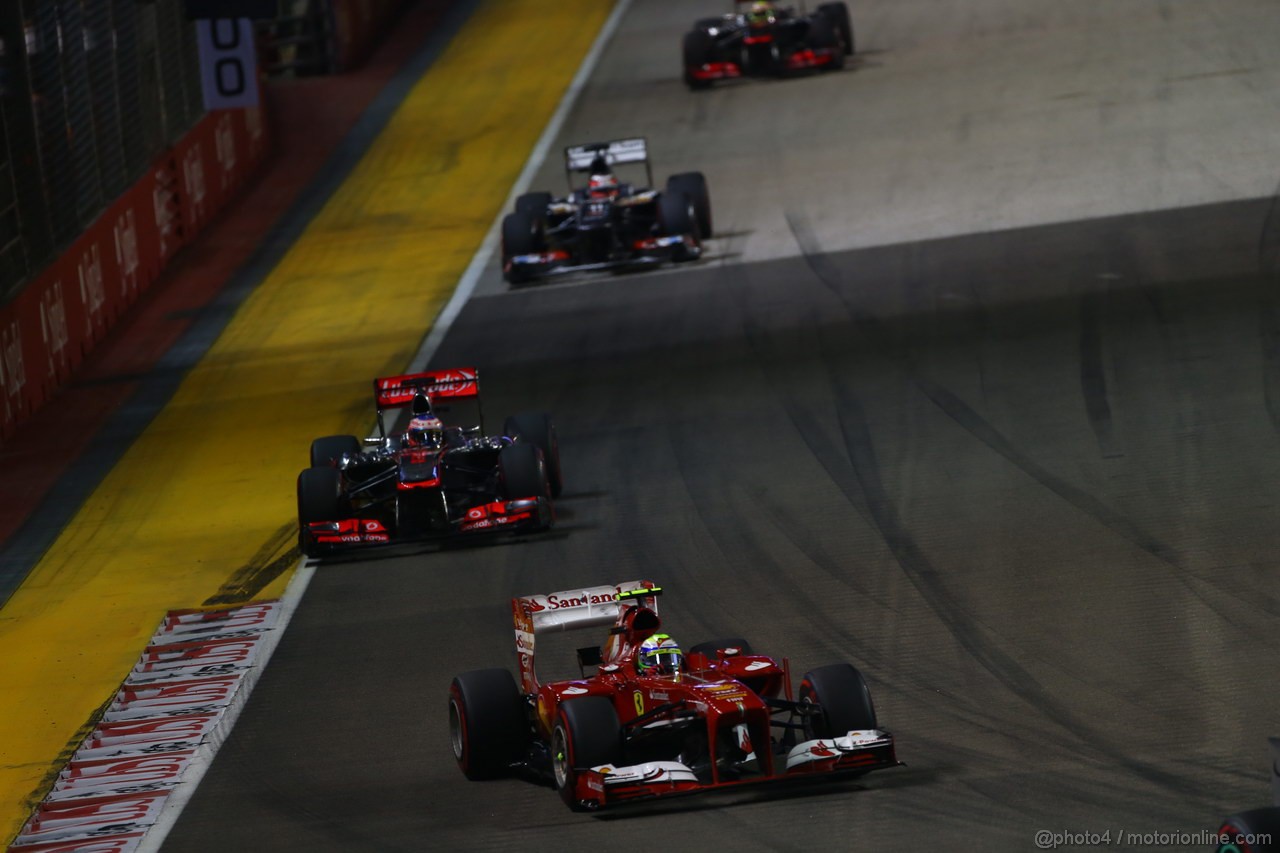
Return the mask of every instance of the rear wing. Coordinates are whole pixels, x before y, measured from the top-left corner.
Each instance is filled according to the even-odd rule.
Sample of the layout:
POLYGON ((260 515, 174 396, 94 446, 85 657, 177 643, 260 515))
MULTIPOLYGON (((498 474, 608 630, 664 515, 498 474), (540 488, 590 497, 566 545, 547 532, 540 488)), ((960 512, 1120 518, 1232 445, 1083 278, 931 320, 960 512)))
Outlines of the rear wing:
POLYGON ((636 603, 657 612, 657 597, 662 590, 652 580, 636 580, 609 586, 599 586, 546 594, 512 598, 512 608, 516 647, 524 692, 532 694, 537 691, 534 661, 537 635, 549 632, 575 630, 614 623, 625 606, 636 603))
POLYGON ((566 147, 564 151, 566 175, 572 187, 572 174, 589 172, 598 159, 602 159, 611 168, 617 165, 639 163, 645 166, 649 186, 653 185, 652 173, 649 164, 646 138, 640 137, 596 143, 588 143, 566 147))
POLYGON ((428 395, 434 409, 441 411, 449 411, 447 401, 462 400, 475 400, 478 408, 480 391, 478 369, 474 367, 464 367, 377 378, 373 380, 374 394, 379 428, 383 435, 387 435, 383 420, 383 410, 410 406, 418 392, 428 395))

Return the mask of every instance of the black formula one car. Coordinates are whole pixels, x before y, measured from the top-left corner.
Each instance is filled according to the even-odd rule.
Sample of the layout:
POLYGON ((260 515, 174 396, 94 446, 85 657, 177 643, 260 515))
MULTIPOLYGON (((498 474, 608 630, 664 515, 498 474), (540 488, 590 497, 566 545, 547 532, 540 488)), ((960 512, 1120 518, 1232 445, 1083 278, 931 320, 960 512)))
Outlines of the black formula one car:
POLYGON ((553 500, 562 489, 558 442, 552 418, 540 412, 509 416, 500 436, 485 436, 479 400, 479 377, 476 368, 458 368, 374 379, 378 435, 362 443, 352 435, 327 436, 312 441, 309 467, 301 472, 296 483, 301 550, 310 557, 347 547, 487 532, 546 530, 554 523, 553 500), (473 403, 480 426, 446 425, 444 418, 454 421, 458 404, 473 403), (411 417, 404 431, 388 432, 383 413, 409 407, 411 417))
POLYGON ((694 90, 708 88, 714 81, 749 76, 782 76, 807 70, 836 70, 843 67, 847 56, 854 53, 854 34, 847 6, 844 2, 821 3, 811 15, 802 8, 798 11, 766 2, 752 2, 749 11, 740 11, 743 0, 735 0, 733 12, 719 17, 700 19, 683 40, 684 80, 694 90))
POLYGON ((617 180, 615 165, 642 164, 650 187, 653 183, 645 139, 637 138, 573 146, 565 149, 565 167, 571 193, 567 198, 554 198, 550 192, 533 192, 520 196, 502 223, 502 257, 504 278, 514 286, 551 275, 581 271, 633 268, 666 262, 694 261, 702 255, 702 241, 712 235, 712 220, 707 181, 700 171, 669 176, 664 190, 646 189, 617 180), (587 174, 587 186, 574 189, 574 175, 587 174))

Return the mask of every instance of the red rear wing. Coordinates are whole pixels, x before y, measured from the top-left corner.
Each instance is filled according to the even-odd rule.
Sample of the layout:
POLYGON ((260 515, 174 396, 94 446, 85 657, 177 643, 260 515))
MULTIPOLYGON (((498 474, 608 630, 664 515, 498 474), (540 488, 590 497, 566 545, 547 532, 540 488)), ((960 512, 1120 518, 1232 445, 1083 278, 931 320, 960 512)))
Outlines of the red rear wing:
POLYGON ((609 624, 615 621, 627 602, 636 602, 657 612, 657 596, 662 590, 652 580, 636 580, 609 586, 589 587, 549 594, 520 596, 512 599, 512 611, 518 660, 524 692, 532 694, 539 690, 534 666, 536 635, 553 631, 564 631, 609 624))
POLYGON ((444 399, 479 398, 479 381, 478 370, 473 367, 465 367, 379 378, 374 379, 375 406, 379 410, 408 406, 418 392, 425 392, 433 402, 444 399))

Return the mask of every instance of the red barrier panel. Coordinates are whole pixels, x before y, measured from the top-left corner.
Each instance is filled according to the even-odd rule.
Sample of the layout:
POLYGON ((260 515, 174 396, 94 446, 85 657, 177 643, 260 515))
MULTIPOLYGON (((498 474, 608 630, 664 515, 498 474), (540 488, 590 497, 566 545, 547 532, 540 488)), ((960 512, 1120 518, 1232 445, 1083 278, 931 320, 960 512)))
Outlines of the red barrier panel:
POLYGON ((331 10, 333 22, 334 54, 335 71, 340 72, 348 70, 360 64, 368 55, 394 15, 404 4, 404 0, 331 0, 331 10))
POLYGON ((209 112, 187 135, 159 157, 141 180, 115 201, 61 256, 0 309, 0 439, 11 434, 16 425, 51 397, 144 289, 158 278, 176 252, 205 227, 215 214, 230 201, 267 154, 269 142, 262 114, 258 109, 209 112))

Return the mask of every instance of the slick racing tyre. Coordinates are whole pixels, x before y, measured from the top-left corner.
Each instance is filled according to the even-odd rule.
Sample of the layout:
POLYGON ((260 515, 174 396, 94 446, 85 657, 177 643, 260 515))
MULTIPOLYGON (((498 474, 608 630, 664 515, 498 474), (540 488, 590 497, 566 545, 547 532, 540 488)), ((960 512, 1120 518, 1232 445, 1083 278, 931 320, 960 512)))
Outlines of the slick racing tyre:
POLYGON ((548 207, 552 201, 552 193, 544 191, 525 193, 517 198, 514 207, 515 212, 532 215, 537 221, 546 217, 548 207))
POLYGON ((738 655, 752 655, 753 651, 750 643, 742 638, 725 638, 699 643, 690 648, 689 654, 702 653, 714 662, 718 657, 717 653, 721 650, 733 648, 738 650, 738 655))
POLYGON ((817 14, 811 20, 808 38, 811 48, 819 49, 824 48, 834 50, 834 60, 824 68, 827 70, 839 70, 844 67, 846 51, 842 42, 842 36, 837 24, 825 15, 817 14))
POLYGON ((325 550, 317 545, 308 532, 308 525, 313 522, 338 520, 350 515, 341 491, 341 474, 336 468, 326 465, 303 470, 297 479, 297 498, 300 548, 306 556, 316 556, 325 550))
MULTIPOLYGON (((700 247, 700 235, 693 201, 684 192, 670 193, 663 192, 659 197, 658 202, 659 225, 664 234, 672 236, 691 236, 695 247, 700 247)), ((691 250, 686 246, 678 246, 673 258, 676 262, 695 261, 700 255, 698 249, 691 250)))
POLYGON ((711 207, 707 182, 702 172, 690 172, 669 176, 665 191, 670 194, 685 193, 693 203, 696 218, 699 228, 699 235, 703 240, 713 236, 711 207))
POLYGON ((622 751, 621 723, 611 700, 601 696, 589 696, 560 703, 552 733, 551 754, 554 781, 561 798, 572 810, 581 811, 590 808, 580 802, 575 795, 577 776, 581 770, 608 764, 617 765, 622 751))
POLYGON ((853 55, 855 51, 855 36, 846 2, 821 3, 817 8, 817 14, 822 15, 832 22, 839 31, 843 40, 844 51, 846 55, 853 55))
POLYGON ((1235 814, 1224 819, 1218 833, 1220 841, 1215 850, 1219 853, 1241 853, 1246 850, 1252 853, 1273 853, 1280 850, 1280 807, 1273 806, 1255 809, 1235 814), (1248 845, 1237 840, 1237 836, 1252 836, 1257 840, 1261 836, 1269 836, 1270 842, 1262 843, 1259 839, 1248 845))
MULTIPOLYGON (((502 497, 507 500, 523 498, 546 497, 549 505, 551 501, 551 489, 546 466, 541 449, 531 444, 514 444, 501 449, 498 459, 499 485, 502 497)), ((552 526, 555 517, 549 513, 541 518, 540 529, 546 529, 552 526)))
POLYGON ((347 455, 353 456, 361 452, 361 444, 355 436, 345 435, 337 435, 318 438, 311 443, 310 454, 310 463, 311 467, 327 466, 347 455))
POLYGON ((464 673, 454 678, 449 693, 448 709, 451 746, 456 760, 463 773, 471 780, 495 778, 506 774, 512 766, 524 760, 530 737, 529 726, 524 713, 525 703, 513 677, 507 669, 493 668, 464 673))
POLYGON ((818 705, 820 710, 816 713, 805 715, 804 721, 806 738, 832 738, 846 735, 849 731, 877 729, 876 717, 869 691, 861 673, 849 664, 843 663, 821 667, 806 673, 800 685, 799 700, 802 704, 818 705))
POLYGON ((505 435, 520 438, 542 450, 552 497, 559 497, 563 486, 558 441, 554 424, 550 416, 545 413, 520 413, 506 419, 503 429, 505 435))
POLYGON ((505 215, 502 222, 502 253, 504 276, 509 283, 517 284, 529 281, 531 277, 527 270, 509 265, 510 258, 522 255, 535 254, 542 251, 542 236, 540 227, 540 219, 527 212, 517 212, 505 215))
POLYGON ((684 68, 684 79, 687 86, 694 91, 708 89, 712 81, 698 79, 692 74, 693 70, 711 62, 714 50, 714 39, 705 29, 697 29, 684 35, 682 49, 684 68))

